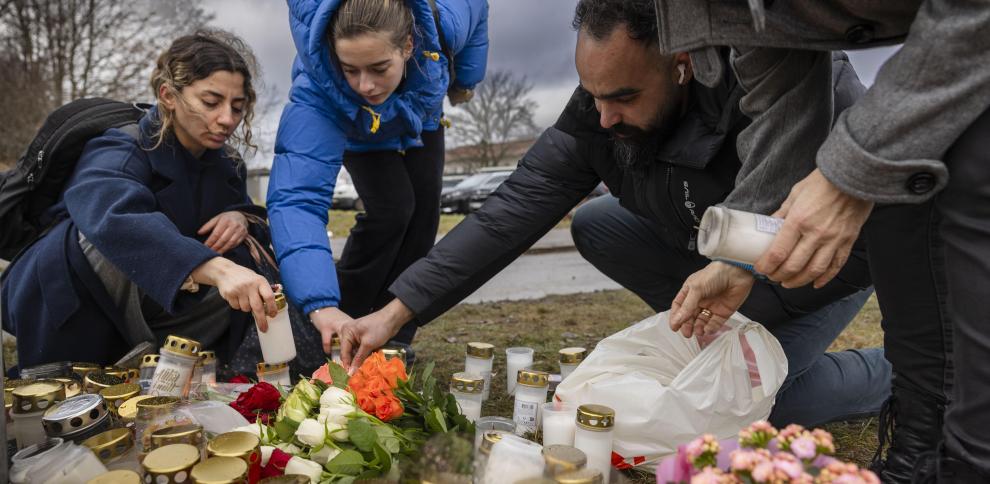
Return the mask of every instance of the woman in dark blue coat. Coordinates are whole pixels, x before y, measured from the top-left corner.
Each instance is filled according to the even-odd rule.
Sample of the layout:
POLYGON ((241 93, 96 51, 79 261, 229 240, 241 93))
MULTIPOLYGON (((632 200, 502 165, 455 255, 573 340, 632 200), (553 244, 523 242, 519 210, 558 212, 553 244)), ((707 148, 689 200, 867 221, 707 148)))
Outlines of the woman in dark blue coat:
POLYGON ((150 84, 159 103, 142 118, 137 126, 111 130, 87 143, 60 202, 50 210, 61 222, 24 252, 7 271, 1 293, 3 327, 16 335, 21 367, 52 361, 69 360, 109 364, 142 340, 160 343, 170 333, 197 339, 224 359, 237 347, 255 317, 262 327, 275 308, 271 286, 254 270, 260 247, 250 248, 249 221, 265 216, 264 209, 253 204, 246 192, 243 164, 236 152, 226 144, 229 139, 250 144, 250 124, 255 98, 245 44, 227 33, 212 32, 180 37, 160 56, 150 84))
MULTIPOLYGON (((289 103, 282 112, 267 200, 271 221, 273 241, 288 296, 320 330, 325 351, 329 351, 332 336, 353 317, 364 316, 392 299, 387 287, 410 264, 427 253, 434 243, 438 226, 444 145, 441 117, 445 93, 453 103, 468 101, 472 88, 485 77, 488 43, 488 0, 290 0, 290 25, 297 52, 289 103), (338 263, 334 264, 326 230, 336 177, 342 165, 347 168, 364 206, 338 263)), ((395 337, 401 343, 410 343, 417 327, 412 323, 395 337)))

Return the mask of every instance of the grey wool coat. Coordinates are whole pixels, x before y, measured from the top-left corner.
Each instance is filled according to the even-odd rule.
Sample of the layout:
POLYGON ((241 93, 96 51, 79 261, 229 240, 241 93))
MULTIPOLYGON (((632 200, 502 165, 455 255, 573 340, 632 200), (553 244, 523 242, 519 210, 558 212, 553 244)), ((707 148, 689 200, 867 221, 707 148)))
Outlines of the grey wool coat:
POLYGON ((947 184, 948 172, 941 159, 960 134, 990 106, 990 2, 942 0, 766 0, 656 0, 661 49, 666 53, 690 52, 696 78, 709 86, 728 74, 719 62, 714 46, 732 46, 732 69, 748 93, 739 101, 742 111, 754 121, 737 139, 742 165, 734 192, 725 200, 728 207, 763 213, 774 212, 794 185, 816 167, 844 193, 879 203, 917 203, 928 199, 947 184), (874 84, 860 100, 833 121, 830 50, 867 48, 904 42, 902 48, 882 67, 874 84))

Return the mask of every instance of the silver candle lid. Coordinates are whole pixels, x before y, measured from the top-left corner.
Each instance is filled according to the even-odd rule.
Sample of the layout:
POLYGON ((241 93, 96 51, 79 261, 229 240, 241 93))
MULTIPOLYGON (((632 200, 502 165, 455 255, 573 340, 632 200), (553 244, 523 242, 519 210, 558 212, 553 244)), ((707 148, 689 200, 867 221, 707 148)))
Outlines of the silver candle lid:
POLYGON ((73 376, 73 367, 71 362, 65 361, 53 362, 20 369, 20 377, 23 379, 52 379, 58 377, 69 377, 73 376))
POLYGON ((62 401, 48 409, 42 417, 42 423, 47 434, 51 437, 66 437, 86 430, 109 417, 109 411, 102 396, 95 394, 80 394, 75 397, 62 401))

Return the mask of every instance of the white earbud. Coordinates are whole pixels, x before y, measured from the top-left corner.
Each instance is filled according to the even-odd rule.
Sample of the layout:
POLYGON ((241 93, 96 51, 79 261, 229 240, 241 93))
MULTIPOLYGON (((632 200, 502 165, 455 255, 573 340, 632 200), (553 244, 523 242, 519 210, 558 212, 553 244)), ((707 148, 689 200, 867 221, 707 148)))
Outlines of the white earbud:
POLYGON ((686 68, 685 64, 682 63, 677 65, 677 68, 679 72, 679 75, 678 84, 681 85, 685 84, 685 74, 686 68))

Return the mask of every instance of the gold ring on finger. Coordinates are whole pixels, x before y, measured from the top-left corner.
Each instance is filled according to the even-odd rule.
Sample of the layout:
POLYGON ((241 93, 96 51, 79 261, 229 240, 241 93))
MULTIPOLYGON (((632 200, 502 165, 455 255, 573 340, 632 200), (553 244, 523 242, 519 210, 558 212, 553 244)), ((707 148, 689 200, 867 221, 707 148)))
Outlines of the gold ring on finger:
POLYGON ((707 319, 711 318, 712 314, 713 314, 709 309, 705 308, 702 308, 699 314, 699 318, 703 316, 706 320, 707 319))

